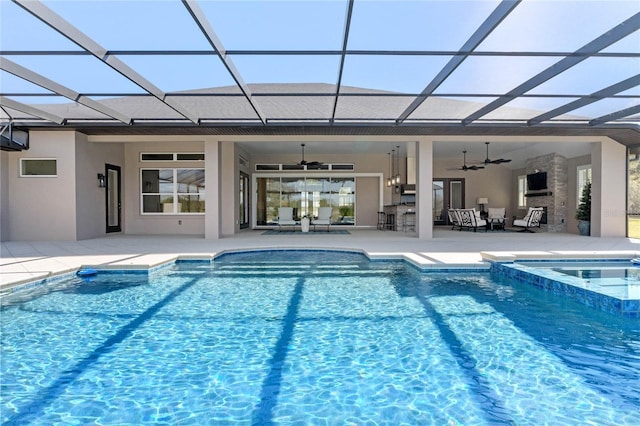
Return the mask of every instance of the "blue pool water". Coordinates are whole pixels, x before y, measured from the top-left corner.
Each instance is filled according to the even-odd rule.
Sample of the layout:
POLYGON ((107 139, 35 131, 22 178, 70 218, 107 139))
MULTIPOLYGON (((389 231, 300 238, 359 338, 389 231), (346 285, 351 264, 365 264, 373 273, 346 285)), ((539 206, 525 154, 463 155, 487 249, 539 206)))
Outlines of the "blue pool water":
POLYGON ((100 274, 93 278, 75 278, 2 298, 1 424, 239 424, 422 425, 563 424, 640 425, 640 320, 612 316, 527 285, 492 279, 488 272, 422 273, 400 262, 368 262, 363 256, 348 253, 272 251, 225 255, 214 263, 183 263, 148 274, 100 274))

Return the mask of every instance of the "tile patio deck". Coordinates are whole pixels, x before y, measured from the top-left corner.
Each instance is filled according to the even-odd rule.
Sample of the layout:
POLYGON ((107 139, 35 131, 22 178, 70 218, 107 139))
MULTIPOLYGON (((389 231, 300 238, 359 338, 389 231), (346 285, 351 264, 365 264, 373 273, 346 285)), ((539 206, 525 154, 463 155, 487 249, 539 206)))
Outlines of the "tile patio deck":
POLYGON ((372 258, 404 258, 422 268, 487 268, 486 260, 510 261, 519 258, 572 258, 576 257, 595 258, 631 258, 640 256, 640 239, 584 237, 572 234, 548 233, 523 234, 510 232, 463 232, 436 227, 432 240, 419 240, 414 233, 360 229, 350 230, 350 234, 332 235, 328 234, 264 235, 262 230, 248 230, 217 240, 206 240, 200 236, 155 236, 111 235, 106 237, 79 241, 27 241, 5 242, 1 243, 0 274, 0 293, 18 285, 76 271, 83 266, 119 269, 144 269, 182 258, 212 258, 221 253, 236 250, 290 248, 360 250, 372 258))

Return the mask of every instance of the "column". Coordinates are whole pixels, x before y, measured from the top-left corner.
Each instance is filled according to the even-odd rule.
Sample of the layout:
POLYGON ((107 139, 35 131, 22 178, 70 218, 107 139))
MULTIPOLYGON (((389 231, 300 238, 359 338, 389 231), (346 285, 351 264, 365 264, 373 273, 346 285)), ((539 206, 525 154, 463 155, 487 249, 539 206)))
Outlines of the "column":
POLYGON ((417 210, 416 223, 417 231, 419 239, 429 239, 433 238, 433 219, 432 215, 433 205, 432 192, 433 170, 433 141, 425 139, 416 142, 416 210, 417 210))
POLYGON ((220 197, 219 142, 216 140, 205 140, 204 144, 205 160, 206 195, 205 220, 205 239, 219 239, 221 234, 220 229, 220 197))
POLYGON ((591 236, 598 237, 625 237, 626 229, 626 147, 619 143, 608 138, 604 138, 601 142, 597 142, 592 145, 591 157, 592 161, 592 201, 591 224, 591 236))

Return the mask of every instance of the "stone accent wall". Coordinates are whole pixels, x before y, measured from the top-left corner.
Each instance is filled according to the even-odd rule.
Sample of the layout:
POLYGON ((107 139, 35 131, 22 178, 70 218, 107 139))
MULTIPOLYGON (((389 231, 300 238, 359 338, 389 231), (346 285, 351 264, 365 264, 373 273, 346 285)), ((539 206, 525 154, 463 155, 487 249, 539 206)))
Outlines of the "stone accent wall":
POLYGON ((566 158, 556 153, 553 153, 527 160, 526 169, 527 174, 535 173, 537 171, 547 172, 547 183, 548 189, 537 191, 528 191, 527 194, 543 194, 547 192, 551 193, 550 195, 536 196, 531 196, 527 197, 527 207, 547 207, 547 225, 541 225, 542 229, 549 232, 567 232, 567 218, 568 208, 567 204, 568 188, 568 163, 566 158))

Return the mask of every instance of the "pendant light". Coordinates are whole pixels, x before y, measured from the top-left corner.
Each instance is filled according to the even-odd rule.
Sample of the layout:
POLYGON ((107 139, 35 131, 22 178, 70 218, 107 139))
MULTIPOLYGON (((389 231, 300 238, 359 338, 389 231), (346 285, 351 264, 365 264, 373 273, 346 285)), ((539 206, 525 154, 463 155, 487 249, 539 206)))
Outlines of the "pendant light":
POLYGON ((398 144, 396 152, 397 158, 397 165, 395 179, 395 185, 400 184, 400 147, 398 144))
POLYGON ((391 181, 391 185, 394 185, 395 183, 395 149, 392 149, 391 160, 391 175, 390 177, 391 181))
POLYGON ((388 174, 387 183, 387 187, 391 187, 392 183, 391 174, 391 154, 389 151, 388 156, 388 174))

